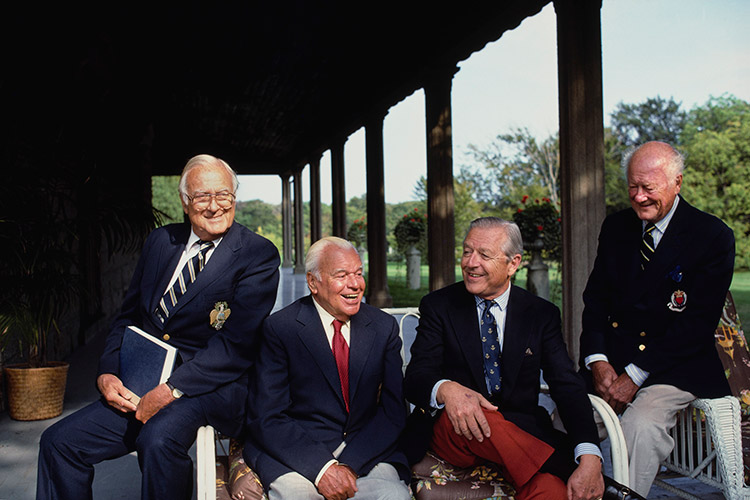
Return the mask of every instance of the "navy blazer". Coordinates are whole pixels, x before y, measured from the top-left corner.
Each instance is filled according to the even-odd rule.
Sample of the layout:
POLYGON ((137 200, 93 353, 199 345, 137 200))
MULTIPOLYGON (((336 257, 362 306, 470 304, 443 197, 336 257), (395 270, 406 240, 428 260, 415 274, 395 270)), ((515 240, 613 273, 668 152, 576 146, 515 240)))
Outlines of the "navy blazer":
MULTIPOLYGON (((407 368, 405 382, 405 394, 408 400, 424 411, 416 410, 414 418, 420 420, 419 426, 425 427, 423 415, 430 411, 431 390, 440 379, 449 379, 480 393, 498 407, 505 418, 530 433, 554 446, 560 446, 559 437, 553 432, 549 415, 543 407, 539 406, 540 378, 542 371, 558 409, 573 446, 585 442, 598 443, 598 437, 589 400, 583 380, 575 370, 562 339, 560 313, 556 306, 516 286, 512 286, 508 303, 501 362, 502 385, 500 393, 489 397, 485 382, 476 302, 474 296, 467 291, 462 281, 429 294, 422 299, 416 339, 411 348, 411 359, 407 368)), ((405 437, 406 447, 417 447, 421 449, 408 450, 411 461, 421 458, 426 441, 405 437)), ((572 463, 572 453, 564 459, 572 463)))
POLYGON ((266 488, 280 475, 295 471, 314 482, 322 467, 333 458, 332 453, 344 440, 347 444, 338 460, 350 466, 359 475, 366 475, 377 463, 386 462, 395 465, 405 480, 409 475, 405 457, 396 450, 396 442, 405 424, 406 408, 402 395, 402 380, 401 342, 397 323, 393 317, 367 304, 362 304, 358 313, 351 318, 349 381, 350 414, 346 411, 335 361, 312 296, 308 295, 270 316, 264 323, 261 349, 250 384, 248 399, 248 429, 250 436, 244 447, 244 458, 259 475, 266 488))
POLYGON ((113 323, 99 365, 99 374, 108 373, 119 375, 119 351, 124 330, 128 325, 134 325, 178 348, 181 362, 168 380, 188 396, 198 396, 222 389, 232 398, 243 398, 237 405, 234 418, 241 422, 246 390, 246 373, 252 362, 262 322, 274 306, 279 276, 279 254, 271 242, 234 222, 212 254, 205 268, 180 299, 164 324, 153 314, 175 270, 190 234, 190 225, 186 223, 168 225, 154 230, 146 240, 120 313, 113 323), (211 328, 209 316, 216 303, 226 301, 231 313, 221 329, 211 328))
POLYGON ((716 350, 714 335, 732 278, 735 251, 733 232, 720 219, 692 207, 682 198, 645 272, 640 269, 639 247, 642 236, 642 222, 631 208, 607 217, 602 225, 597 256, 584 293, 583 331, 581 338, 581 363, 591 354, 604 353, 618 374, 631 362, 650 373, 644 385, 669 384, 700 397, 719 397, 731 393, 716 350), (674 292, 684 292, 684 308, 670 306, 674 292))

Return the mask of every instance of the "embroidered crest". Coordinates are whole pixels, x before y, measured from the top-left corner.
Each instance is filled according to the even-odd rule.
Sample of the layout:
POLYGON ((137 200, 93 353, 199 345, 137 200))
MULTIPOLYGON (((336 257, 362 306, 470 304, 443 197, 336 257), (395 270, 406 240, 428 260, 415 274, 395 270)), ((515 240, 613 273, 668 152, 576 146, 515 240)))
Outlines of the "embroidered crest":
POLYGON ((681 312, 685 309, 687 301, 687 294, 683 291, 677 290, 671 295, 670 302, 666 305, 669 309, 675 312, 681 312))
POLYGON ((216 302, 213 310, 212 310, 210 314, 210 324, 214 329, 218 330, 222 328, 225 322, 231 314, 231 308, 230 310, 226 301, 216 302))

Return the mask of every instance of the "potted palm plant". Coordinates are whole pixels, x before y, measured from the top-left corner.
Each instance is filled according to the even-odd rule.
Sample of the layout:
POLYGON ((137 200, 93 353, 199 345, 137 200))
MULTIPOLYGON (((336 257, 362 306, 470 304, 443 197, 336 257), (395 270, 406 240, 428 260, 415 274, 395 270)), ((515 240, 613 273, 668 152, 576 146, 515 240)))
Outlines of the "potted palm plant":
POLYGON ((65 216, 66 202, 61 195, 62 191, 38 181, 34 188, 15 185, 12 193, 4 191, 5 200, 13 202, 7 206, 23 207, 23 210, 10 208, 0 218, 0 269, 3 285, 0 291, 0 349, 12 351, 25 362, 4 366, 4 373, 7 385, 10 417, 19 420, 36 420, 54 417, 61 413, 68 367, 68 363, 48 361, 47 350, 50 337, 60 332, 59 320, 76 302, 81 294, 75 263, 75 235, 69 222, 71 218, 65 216))

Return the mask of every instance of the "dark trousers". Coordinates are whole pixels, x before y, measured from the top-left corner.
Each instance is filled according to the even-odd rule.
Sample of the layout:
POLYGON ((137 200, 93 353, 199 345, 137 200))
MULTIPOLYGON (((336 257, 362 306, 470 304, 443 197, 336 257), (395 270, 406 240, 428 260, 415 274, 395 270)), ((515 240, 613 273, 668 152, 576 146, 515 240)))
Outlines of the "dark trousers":
POLYGON ((91 500, 95 464, 136 451, 142 475, 140 497, 144 500, 161 499, 189 500, 192 495, 192 481, 193 464, 188 452, 195 440, 198 427, 209 423, 229 435, 238 435, 239 425, 224 425, 229 415, 239 418, 235 411, 240 408, 237 401, 225 401, 226 391, 221 395, 214 393, 194 398, 184 397, 174 401, 162 409, 144 425, 135 419, 134 413, 124 414, 112 408, 103 400, 95 402, 52 425, 41 435, 39 455, 36 500, 91 500), (220 413, 222 418, 212 418, 211 413, 220 413))

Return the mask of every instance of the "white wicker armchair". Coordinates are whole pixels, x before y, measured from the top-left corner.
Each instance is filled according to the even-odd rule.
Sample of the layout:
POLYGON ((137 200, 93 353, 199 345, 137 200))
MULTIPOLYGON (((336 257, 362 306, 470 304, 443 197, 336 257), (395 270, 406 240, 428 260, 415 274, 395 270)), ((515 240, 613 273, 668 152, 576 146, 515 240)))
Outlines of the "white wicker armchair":
MULTIPOLYGON (((675 443, 674 449, 663 465, 670 471, 699 480, 722 491, 727 499, 750 499, 750 487, 745 486, 742 443, 740 428, 740 404, 734 396, 727 396, 722 398, 712 399, 697 399, 687 408, 678 414, 677 424, 671 433, 675 443)), ((683 498, 700 499, 658 478, 656 485, 683 498)))

